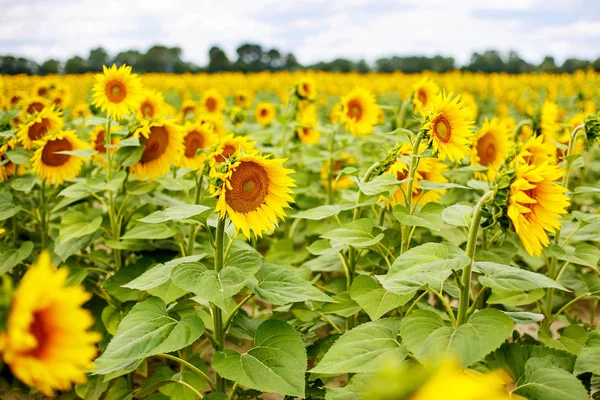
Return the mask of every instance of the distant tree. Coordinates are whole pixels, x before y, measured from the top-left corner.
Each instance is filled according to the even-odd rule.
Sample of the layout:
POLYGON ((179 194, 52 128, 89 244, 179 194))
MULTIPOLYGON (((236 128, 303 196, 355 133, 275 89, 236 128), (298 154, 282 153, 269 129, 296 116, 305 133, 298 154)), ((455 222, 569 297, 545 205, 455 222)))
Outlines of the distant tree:
POLYGON ((124 64, 129 66, 136 67, 137 63, 141 60, 143 56, 139 51, 135 50, 129 50, 118 53, 115 57, 114 62, 118 67, 124 64))
POLYGON ((546 56, 542 62, 537 68, 538 71, 552 73, 557 72, 557 67, 555 62, 554 57, 548 56, 546 56))
POLYGON ((38 69, 38 65, 34 62, 25 58, 21 57, 7 56, 2 56, 0 59, 0 74, 14 75, 19 74, 29 74, 29 75, 37 73, 38 69))
POLYGON ((234 69, 244 72, 255 72, 262 71, 269 68, 269 64, 265 62, 264 53, 262 47, 257 44, 245 43, 240 46, 237 49, 238 58, 234 65, 234 69))
POLYGON ((518 53, 514 52, 515 51, 510 51, 507 60, 505 64, 505 71, 511 74, 516 74, 521 73, 530 72, 534 70, 534 66, 528 63, 521 58, 518 53))
POLYGON ((302 67, 300 63, 298 62, 296 58, 292 53, 288 53, 284 58, 284 65, 283 69, 286 70, 291 71, 295 71, 302 67))
POLYGON ((590 66, 590 62, 586 60, 577 59, 573 58, 571 58, 566 60, 563 64, 560 69, 561 72, 572 73, 578 70, 586 69, 590 66))
POLYGON ((81 56, 75 56, 67 60, 65 64, 64 72, 67 74, 79 74, 87 72, 89 70, 86 62, 81 56))
POLYGON ((368 63, 363 59, 362 59, 355 65, 356 72, 362 73, 366 73, 370 71, 371 69, 368 63))
POLYGON ((45 61, 40 65, 38 72, 40 75, 57 74, 59 73, 60 66, 60 62, 54 59, 50 59, 45 61))
POLYGON ((501 57, 498 51, 494 50, 486 50, 483 54, 475 53, 471 56, 470 64, 464 68, 467 70, 475 72, 502 72, 506 71, 504 62, 501 57))
POLYGON ((174 72, 174 65, 181 62, 181 49, 178 47, 169 48, 161 45, 151 47, 138 63, 136 63, 137 70, 140 72, 166 72, 170 73, 174 72))
POLYGON ((90 51, 89 56, 87 62, 88 67, 90 71, 95 71, 97 72, 102 71, 102 65, 109 65, 111 61, 108 54, 104 48, 100 47, 90 51))
POLYGON ((231 68, 231 64, 225 52, 220 48, 216 46, 212 46, 209 51, 209 61, 207 67, 207 72, 216 72, 227 71, 231 68))
POLYGON ((594 61, 592 65, 594 69, 596 72, 600 72, 600 57, 594 61))

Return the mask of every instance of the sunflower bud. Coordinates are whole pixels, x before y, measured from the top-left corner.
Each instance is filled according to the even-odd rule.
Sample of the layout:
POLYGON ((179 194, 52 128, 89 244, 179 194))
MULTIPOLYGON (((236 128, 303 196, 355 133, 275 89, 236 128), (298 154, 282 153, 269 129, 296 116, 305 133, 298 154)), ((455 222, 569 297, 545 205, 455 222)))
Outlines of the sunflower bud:
POLYGON ((585 118, 584 123, 585 128, 585 132, 588 142, 591 145, 595 141, 600 138, 600 113, 595 115, 591 115, 585 118))

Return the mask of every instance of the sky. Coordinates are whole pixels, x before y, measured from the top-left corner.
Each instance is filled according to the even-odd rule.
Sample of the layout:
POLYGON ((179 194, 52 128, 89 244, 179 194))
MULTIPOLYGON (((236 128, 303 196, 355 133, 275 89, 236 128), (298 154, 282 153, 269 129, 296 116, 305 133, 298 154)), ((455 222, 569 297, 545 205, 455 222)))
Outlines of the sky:
POLYGON ((238 45, 244 42, 260 43, 265 48, 276 48, 283 52, 293 52, 302 64, 331 60, 340 57, 373 62, 378 58, 394 55, 434 55, 453 56, 459 64, 467 63, 472 53, 495 49, 505 52, 513 49, 529 62, 539 62, 547 55, 552 55, 559 63, 570 57, 593 59, 600 57, 600 0, 371 0, 217 0, 211 1, 191 0, 0 0, 0 54, 10 54, 27 57, 39 62, 49 58, 64 60, 74 55, 87 56, 90 49, 102 46, 113 56, 120 51, 130 49, 145 51, 154 44, 182 47, 184 60, 203 65, 207 63, 209 47, 217 44, 233 59, 238 45))

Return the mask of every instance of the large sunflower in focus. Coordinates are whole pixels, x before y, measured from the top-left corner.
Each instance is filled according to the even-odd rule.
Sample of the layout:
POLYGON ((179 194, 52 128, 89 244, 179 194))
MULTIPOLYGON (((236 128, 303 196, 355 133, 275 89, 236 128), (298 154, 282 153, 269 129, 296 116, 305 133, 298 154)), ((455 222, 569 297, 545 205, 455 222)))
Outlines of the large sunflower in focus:
POLYGON ((226 161, 239 150, 247 154, 252 154, 258 151, 255 149, 256 141, 251 141, 250 136, 234 136, 233 133, 222 138, 215 150, 210 157, 213 163, 222 163, 226 161))
POLYGON ((204 112, 211 115, 221 115, 223 111, 226 107, 226 101, 222 94, 218 91, 214 89, 209 89, 204 93, 202 98, 200 102, 201 107, 204 112))
POLYGON ((423 130, 429 135, 429 139, 432 143, 433 151, 443 160, 448 159, 453 162, 461 162, 469 153, 469 148, 471 143, 472 129, 473 121, 469 119, 470 111, 464 108, 459 96, 453 97, 452 93, 447 95, 442 93, 435 99, 428 112, 423 125, 423 130))
POLYGON ((413 97, 412 101, 415 113, 422 113, 431 107, 440 90, 439 86, 428 78, 424 77, 417 82, 413 86, 413 97))
POLYGON ((471 165, 476 166, 483 166, 488 168, 487 174, 477 173, 476 176, 480 179, 486 179, 493 180, 499 167, 502 165, 508 156, 511 145, 510 131, 507 125, 496 117, 491 120, 486 119, 478 133, 475 136, 470 157, 471 165))
POLYGON ((341 97, 341 102, 343 109, 341 116, 341 120, 345 125, 345 129, 354 136, 362 136, 370 134, 378 121, 378 113, 379 107, 376 102, 375 97, 371 92, 365 89, 357 87, 345 96, 341 97))
POLYGON ((78 175, 83 163, 83 157, 71 154, 64 154, 59 152, 83 150, 89 147, 85 142, 79 139, 74 131, 59 131, 47 135, 37 143, 39 146, 31 159, 33 171, 39 175, 40 180, 56 184, 60 184, 67 180, 72 180, 78 175))
POLYGON ((66 284, 68 269, 53 270, 49 253, 43 252, 36 263, 28 269, 14 295, 8 317, 7 330, 0 337, 0 350, 4 360, 16 377, 26 384, 37 389, 47 396, 52 396, 55 390, 66 391, 70 389, 73 383, 86 383, 85 371, 92 367, 92 361, 98 352, 95 345, 101 338, 99 334, 89 331, 94 322, 92 314, 82 306, 92 297, 80 285, 70 286, 66 284))
POLYGON ((118 68, 114 64, 109 68, 103 65, 103 74, 97 74, 95 78, 96 82, 93 88, 93 99, 92 103, 107 113, 108 116, 116 119, 120 119, 136 111, 139 106, 142 89, 141 81, 138 75, 131 73, 132 67, 124 65, 118 68))
POLYGON ((275 119, 276 115, 276 110, 273 104, 266 102, 262 102, 257 105, 255 110, 254 115, 256 122, 263 126, 269 125, 275 119))
POLYGON ((17 138, 24 148, 29 150, 33 148, 35 142, 43 138, 47 133, 61 130, 63 126, 63 121, 61 112, 55 109, 54 106, 42 108, 41 112, 35 114, 26 122, 20 126, 17 134, 17 138))
POLYGON ((183 141, 179 131, 180 127, 167 120, 155 120, 153 121, 143 121, 141 127, 135 131, 133 136, 139 139, 141 144, 144 148, 141 158, 138 162, 131 167, 131 172, 141 179, 153 179, 164 175, 168 173, 172 164, 176 165, 183 150, 183 141))
POLYGON ((507 214, 511 220, 515 230, 526 250, 531 255, 540 255, 543 247, 547 247, 551 243, 546 232, 555 233, 561 228, 561 216, 566 213, 570 203, 569 198, 565 195, 566 189, 554 182, 562 176, 564 172, 560 167, 545 163, 540 165, 519 165, 516 170, 516 177, 510 188, 510 196, 507 214))
POLYGON ((208 123, 202 123, 204 124, 186 122, 186 123, 182 131, 184 147, 184 151, 179 164, 181 167, 190 168, 194 170, 202 168, 207 157, 206 153, 198 153, 199 150, 212 148, 217 141, 217 137, 214 133, 212 125, 208 123))
POLYGON ((216 210, 222 220, 227 214, 237 230, 241 230, 248 238, 251 230, 260 237, 264 231, 273 231, 274 227, 278 225, 278 219, 285 216, 284 209, 290 207, 289 203, 294 201, 291 196, 294 180, 289 175, 295 171, 282 167, 284 159, 272 159, 259 155, 246 155, 242 154, 232 162, 227 164, 225 170, 214 174, 220 181, 213 196, 217 198, 216 210))

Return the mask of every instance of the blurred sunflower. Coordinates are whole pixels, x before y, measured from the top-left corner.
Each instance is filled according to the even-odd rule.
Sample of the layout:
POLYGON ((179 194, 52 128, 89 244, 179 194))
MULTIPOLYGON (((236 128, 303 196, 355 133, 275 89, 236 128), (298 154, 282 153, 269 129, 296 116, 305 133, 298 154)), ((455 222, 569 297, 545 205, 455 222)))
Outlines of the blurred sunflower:
POLYGON ((483 173, 474 173, 478 179, 484 179, 493 180, 499 167, 502 165, 508 156, 511 145, 510 132, 509 128, 504 122, 497 118, 490 120, 486 118, 480 130, 476 133, 471 151, 470 160, 472 166, 483 166, 488 168, 487 174, 483 173))
POLYGON ((16 146, 16 138, 10 138, 3 143, 0 147, 0 181, 4 181, 10 176, 14 175, 15 165, 6 158, 6 152, 9 151, 14 150, 16 146))
POLYGON ((320 132, 314 128, 318 126, 318 119, 316 109, 311 103, 311 106, 305 108, 297 113, 297 121, 298 125, 296 129, 296 134, 298 138, 302 143, 309 144, 315 144, 319 142, 320 136, 320 132))
POLYGON ((257 105, 255 110, 254 115, 256 122, 263 126, 269 125, 275 119, 276 115, 276 111, 274 105, 268 102, 262 102, 257 105))
POLYGON ((36 262, 28 269, 14 294, 7 322, 7 329, 0 338, 0 351, 14 375, 24 383, 37 389, 47 396, 52 396, 55 390, 65 391, 70 389, 73 383, 85 383, 87 378, 85 372, 92 367, 92 361, 97 353, 96 343, 102 338, 99 333, 89 331, 94 322, 92 314, 82 306, 92 297, 79 285, 67 285, 68 269, 64 268, 55 271, 51 265, 50 254, 44 251, 36 262))
POLYGON ((377 123, 379 107, 376 102, 375 97, 371 92, 365 89, 357 87, 345 96, 341 97, 341 102, 343 109, 341 116, 341 120, 345 125, 346 130, 353 135, 358 136, 362 136, 370 134, 377 123))
POLYGON ((507 215, 511 220, 515 230, 526 250, 531 255, 540 255, 543 247, 547 247, 550 243, 547 232, 555 233, 560 229, 561 225, 560 217, 567 212, 570 202, 569 198, 565 195, 566 189, 554 182, 562 176, 564 172, 562 168, 545 163, 540 165, 523 165, 517 166, 515 178, 510 187, 510 195, 507 215))
POLYGON ((213 115, 220 115, 226 107, 226 103, 225 99, 221 93, 215 89, 209 89, 204 93, 200 103, 203 112, 213 115))
POLYGON ((516 161, 522 164, 535 165, 539 165, 547 163, 554 163, 555 159, 554 156, 555 152, 555 148, 552 144, 544 142, 544 136, 539 136, 535 137, 531 136, 526 142, 522 144, 516 158, 516 161))
POLYGON ((463 92, 461 96, 465 109, 469 110, 470 114, 469 113, 468 119, 473 121, 477 121, 479 113, 478 106, 475 98, 472 93, 467 92, 463 92))
POLYGON ((295 87, 297 96, 301 99, 311 101, 315 99, 317 95, 316 86, 314 79, 306 77, 300 79, 297 83, 295 87))
POLYGON ((232 162, 227 164, 225 170, 214 174, 220 182, 212 196, 217 198, 216 210, 222 220, 227 215, 237 230, 241 230, 248 238, 252 230, 256 236, 262 236, 262 232, 267 231, 271 232, 278 223, 278 219, 285 216, 284 208, 288 208, 294 200, 291 196, 295 181, 289 175, 295 171, 282 167, 284 159, 270 159, 266 156, 258 155, 246 155, 242 154, 232 162))
MULTIPOLYGON (((355 165, 357 162, 355 158, 346 153, 342 153, 340 157, 333 160, 332 188, 335 190, 342 190, 353 186, 355 183, 349 175, 338 176, 343 169, 355 165)), ((326 186, 328 185, 328 177, 330 172, 331 160, 326 160, 321 168, 321 172, 320 172, 322 184, 326 186)))
POLYGON ((234 95, 234 105, 240 107, 244 109, 249 109, 252 105, 254 101, 254 97, 252 92, 248 90, 242 89, 237 91, 234 95))
POLYGON ((559 118, 559 109, 557 105, 552 102, 546 101, 542 107, 541 112, 540 121, 540 125, 541 133, 544 137, 545 142, 550 143, 554 143, 557 139, 561 126, 559 118))
POLYGON ((145 119, 139 128, 134 132, 133 136, 139 139, 141 144, 144 148, 141 158, 138 162, 131 167, 131 172, 141 179, 154 179, 168 173, 172 164, 176 166, 183 151, 183 141, 180 132, 180 127, 169 120, 160 119, 151 121, 145 119))
POLYGON ((343 112, 343 105, 340 103, 335 103, 331 108, 329 114, 329 118, 331 123, 335 124, 340 122, 342 118, 343 112))
POLYGON ((81 118, 82 118, 87 120, 91 114, 89 107, 87 103, 77 103, 71 110, 71 119, 74 120, 81 118))
POLYGON ((246 154, 252 154, 258 151, 255 149, 256 141, 251 141, 250 136, 234 136, 233 133, 222 138, 215 150, 210 156, 213 163, 223 163, 239 150, 246 154))
POLYGON ((61 112, 55 109, 54 106, 44 108, 38 113, 29 118, 25 123, 20 126, 16 136, 25 149, 29 150, 33 148, 35 143, 49 133, 61 130, 63 126, 63 121, 61 112))
POLYGON ((32 115, 41 112, 48 104, 48 100, 44 98, 40 97, 27 97, 20 100, 17 107, 21 109, 23 115, 26 119, 28 115, 32 115))
MULTIPOLYGON (((95 161, 104 165, 107 163, 104 156, 107 152, 106 143, 106 131, 105 126, 101 125, 97 125, 94 130, 90 132, 90 136, 89 141, 91 146, 97 153, 94 157, 95 161)), ((121 129, 121 126, 111 126, 111 143, 112 145, 116 144, 120 141, 118 137, 114 136, 113 137, 113 133, 121 129)), ((110 153, 113 153, 118 149, 112 148, 110 153)))
POLYGON ((79 173, 83 164, 83 157, 70 154, 63 154, 58 152, 83 150, 89 147, 87 144, 78 138, 75 131, 59 131, 48 134, 35 144, 39 146, 35 152, 31 159, 33 171, 38 174, 40 180, 56 184, 60 184, 67 180, 73 180, 79 173))
POLYGON ((147 118, 150 119, 155 118, 159 118, 164 116, 164 112, 163 110, 165 101, 162 93, 152 90, 145 89, 140 97, 140 102, 137 111, 138 118, 141 119, 147 118))
POLYGON ((469 148, 471 143, 472 129, 473 121, 469 120, 470 111, 464 108, 459 96, 453 97, 452 93, 446 94, 442 92, 433 102, 428 112, 423 125, 423 129, 429 136, 430 143, 432 143, 434 153, 443 160, 448 159, 453 162, 461 162, 469 153, 469 148))
POLYGON ((132 67, 124 65, 118 68, 114 64, 109 68, 103 65, 103 74, 96 74, 95 78, 96 82, 93 87, 93 99, 92 104, 107 112, 108 117, 120 119, 136 111, 139 106, 142 89, 141 81, 138 75, 132 73, 132 67))
POLYGON ((418 82, 413 85, 413 96, 412 101, 415 113, 422 113, 426 110, 430 108, 438 94, 440 90, 439 86, 434 82, 428 78, 424 77, 419 80, 418 82))
POLYGON ((216 135, 214 134, 212 125, 208 123, 196 123, 186 122, 186 123, 182 130, 184 147, 184 152, 180 160, 179 166, 192 169, 197 170, 203 167, 204 163, 207 158, 207 154, 203 152, 198 153, 199 150, 212 148, 217 141, 218 141, 216 135))
POLYGON ((199 115, 200 111, 200 106, 195 101, 191 100, 184 100, 180 108, 181 120, 183 121, 191 116, 195 116, 199 115))

